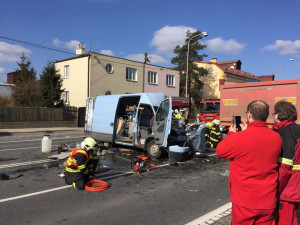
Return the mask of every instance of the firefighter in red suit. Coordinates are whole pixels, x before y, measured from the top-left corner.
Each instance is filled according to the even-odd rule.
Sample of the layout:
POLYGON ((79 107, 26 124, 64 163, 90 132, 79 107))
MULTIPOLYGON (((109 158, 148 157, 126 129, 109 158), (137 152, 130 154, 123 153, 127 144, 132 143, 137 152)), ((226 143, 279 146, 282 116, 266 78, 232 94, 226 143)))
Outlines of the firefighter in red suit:
POLYGON ((248 105, 246 114, 249 124, 241 123, 242 132, 236 132, 236 126, 232 125, 229 130, 228 136, 219 143, 216 150, 218 156, 223 158, 230 159, 230 164, 229 187, 232 205, 232 225, 251 225, 258 224, 271 225, 274 219, 276 203, 276 197, 278 173, 278 166, 277 162, 281 149, 281 139, 278 134, 268 127, 266 121, 269 114, 269 106, 264 101, 258 100, 252 102, 248 105))
POLYGON ((278 208, 276 214, 276 225, 294 225, 298 224, 296 216, 298 205, 300 201, 300 131, 300 126, 295 123, 297 119, 297 112, 295 106, 291 103, 284 101, 280 101, 275 104, 273 116, 275 124, 272 128, 279 133, 282 139, 282 149, 279 160, 279 184, 278 188, 279 200, 278 208))

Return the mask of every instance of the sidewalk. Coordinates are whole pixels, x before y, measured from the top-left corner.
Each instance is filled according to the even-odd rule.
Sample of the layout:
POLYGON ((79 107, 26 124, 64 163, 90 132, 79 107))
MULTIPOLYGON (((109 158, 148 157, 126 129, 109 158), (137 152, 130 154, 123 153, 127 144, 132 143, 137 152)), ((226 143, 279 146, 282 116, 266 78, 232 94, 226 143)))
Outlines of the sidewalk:
POLYGON ((83 131, 84 129, 84 127, 49 127, 47 128, 26 128, 8 129, 0 129, 0 133, 24 133, 39 132, 56 131, 69 131, 67 130, 83 131))

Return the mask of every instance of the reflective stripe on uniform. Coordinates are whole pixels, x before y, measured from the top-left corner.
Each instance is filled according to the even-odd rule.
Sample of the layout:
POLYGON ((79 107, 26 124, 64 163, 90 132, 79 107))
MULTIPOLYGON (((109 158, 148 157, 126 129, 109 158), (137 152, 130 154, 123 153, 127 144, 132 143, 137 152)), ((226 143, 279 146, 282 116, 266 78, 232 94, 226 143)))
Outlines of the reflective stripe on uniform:
POLYGON ((86 166, 86 164, 83 164, 77 167, 81 170, 83 170, 86 166))
POLYGON ((66 171, 71 172, 82 172, 78 169, 74 169, 67 167, 66 166, 66 171))
POLYGON ((300 170, 300 164, 297 164, 292 166, 292 170, 300 170))
POLYGON ((288 165, 293 166, 293 160, 281 157, 279 157, 278 162, 284 164, 288 165))
POLYGON ((220 132, 216 132, 212 130, 211 133, 212 135, 212 133, 218 136, 220 135, 220 132))
POLYGON ((219 140, 215 139, 211 137, 210 136, 210 140, 211 140, 215 142, 219 142, 219 140))

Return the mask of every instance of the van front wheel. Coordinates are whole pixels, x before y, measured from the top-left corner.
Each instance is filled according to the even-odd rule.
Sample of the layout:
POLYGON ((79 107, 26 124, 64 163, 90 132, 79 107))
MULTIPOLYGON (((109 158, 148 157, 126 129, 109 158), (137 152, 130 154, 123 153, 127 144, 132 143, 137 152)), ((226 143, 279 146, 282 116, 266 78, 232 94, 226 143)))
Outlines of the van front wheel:
POLYGON ((152 140, 147 144, 147 152, 149 157, 152 158, 157 159, 162 155, 162 151, 159 147, 155 142, 156 141, 152 140))

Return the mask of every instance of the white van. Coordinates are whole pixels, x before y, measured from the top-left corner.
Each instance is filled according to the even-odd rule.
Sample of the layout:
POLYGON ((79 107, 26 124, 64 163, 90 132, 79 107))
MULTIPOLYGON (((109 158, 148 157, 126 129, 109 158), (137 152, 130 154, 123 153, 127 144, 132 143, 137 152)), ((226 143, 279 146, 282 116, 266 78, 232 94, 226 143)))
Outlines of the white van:
POLYGON ((171 98, 165 98, 164 93, 138 93, 136 94, 111 95, 97 96, 94 107, 93 106, 93 98, 87 98, 87 103, 85 125, 85 132, 89 133, 88 135, 101 142, 105 142, 141 148, 148 152, 148 156, 152 158, 159 158, 164 150, 170 145, 177 145, 181 146, 186 144, 187 138, 184 131, 180 132, 175 128, 171 129, 172 117, 172 102, 171 98))

